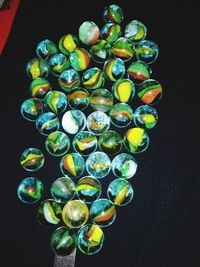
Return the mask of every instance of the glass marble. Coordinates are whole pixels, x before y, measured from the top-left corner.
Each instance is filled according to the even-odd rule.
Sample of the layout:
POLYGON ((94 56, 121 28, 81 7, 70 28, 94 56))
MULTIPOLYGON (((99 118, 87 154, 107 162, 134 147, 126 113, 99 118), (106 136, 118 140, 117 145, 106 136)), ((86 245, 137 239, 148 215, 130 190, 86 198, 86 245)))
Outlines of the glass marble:
POLYGON ((145 151, 149 145, 149 137, 147 133, 144 129, 137 127, 133 127, 135 128, 130 128, 125 134, 124 139, 124 143, 126 148, 130 153, 137 154, 145 151))
POLYGON ((115 126, 122 128, 127 126, 132 122, 133 118, 133 111, 129 105, 125 103, 116 103, 112 108, 109 113, 110 119, 112 124, 115 126))
POLYGON ((102 39, 97 41, 92 45, 90 49, 90 54, 95 63, 103 63, 111 57, 112 52, 111 48, 111 44, 107 41, 102 39))
POLYGON ((123 11, 118 5, 113 4, 111 5, 110 5, 106 7, 105 7, 103 15, 105 21, 108 22, 106 21, 111 21, 116 23, 120 23, 119 24, 123 21, 124 16, 123 11))
POLYGON ((54 57, 53 55, 49 61, 49 65, 50 71, 53 75, 57 77, 58 75, 59 77, 61 73, 67 69, 69 69, 70 65, 70 64, 66 56, 62 54, 55 54, 54 57))
POLYGON ((82 154, 80 155, 86 156, 93 152, 97 149, 97 139, 93 132, 85 131, 81 131, 75 136, 72 145, 73 143, 73 147, 76 152, 82 154))
POLYGON ((150 78, 151 73, 151 69, 149 67, 145 62, 139 60, 135 62, 134 62, 129 66, 127 70, 128 78, 132 80, 135 84, 139 84, 146 80, 150 78))
POLYGON ((50 112, 46 112, 39 116, 36 121, 36 127, 39 132, 44 135, 48 135, 53 132, 58 130, 60 126, 60 123, 58 118, 54 113, 50 112))
POLYGON ((29 92, 31 96, 35 98, 35 97, 39 99, 44 99, 45 95, 51 90, 51 87, 50 82, 43 78, 39 77, 35 79, 31 82, 29 89, 29 92))
POLYGON ((72 230, 65 226, 63 226, 58 228, 53 232, 53 233, 50 241, 51 247, 54 253, 59 256, 67 256, 69 255, 75 250, 76 246, 76 235, 73 230, 72 230))
POLYGON ((107 191, 107 195, 108 197, 115 206, 124 206, 130 203, 134 195, 134 191, 131 185, 127 180, 121 179, 114 179, 109 185, 107 191))
POLYGON ((104 86, 105 82, 105 76, 104 74, 99 68, 95 67, 93 68, 91 68, 85 71, 82 76, 82 82, 84 87, 88 89, 95 89, 102 88, 104 86))
POLYGON ((152 107, 147 105, 142 105, 135 110, 134 115, 134 122, 137 127, 140 127, 144 129, 152 129, 157 124, 158 118, 158 114, 155 108, 152 107))
POLYGON ((136 46, 136 51, 135 49, 137 59, 146 62, 147 64, 151 64, 156 61, 157 57, 158 57, 159 51, 158 45, 154 42, 149 40, 141 40, 136 46))
POLYGON ((116 82, 115 81, 122 78, 123 78, 124 74, 125 74, 126 70, 124 63, 120 58, 114 58, 107 60, 104 65, 104 72, 108 80, 116 82))
POLYGON ((111 169, 111 163, 110 159, 105 153, 101 152, 98 151, 90 154, 86 161, 86 169, 89 175, 94 177, 98 179, 102 178, 109 174, 109 173, 111 169))
POLYGON ((100 33, 99 28, 94 22, 90 21, 85 21, 84 24, 83 22, 79 28, 79 38, 83 44, 90 45, 94 44, 99 38, 100 33))
POLYGON ((83 254, 88 255, 93 255, 99 252, 101 249, 103 245, 104 241, 104 234, 100 227, 96 225, 92 224, 87 224, 80 229, 77 234, 77 246, 78 248, 83 254))
POLYGON ((37 47, 36 48, 36 53, 39 58, 44 60, 47 61, 55 54, 58 52, 57 46, 51 41, 47 39, 45 39, 38 43, 37 47))
POLYGON ((56 225, 61 221, 62 217, 62 209, 60 204, 59 204, 55 201, 51 199, 48 199, 41 202, 37 210, 37 219, 41 225, 56 225))
POLYGON ((70 93, 68 93, 68 100, 69 106, 73 109, 84 110, 88 107, 90 100, 90 96, 89 92, 86 89, 79 87, 72 89, 70 93))
POLYGON ((90 217, 93 223, 94 223, 100 226, 101 227, 105 227, 109 226, 115 221, 116 215, 116 209, 114 205, 110 200, 102 198, 97 200, 91 205, 90 212, 90 217))
POLYGON ((137 170, 137 163, 135 159, 134 159, 132 155, 126 153, 123 153, 116 155, 112 162, 112 170, 114 175, 120 178, 127 179, 128 179, 132 178, 135 174, 137 170))
POLYGON ((62 36, 59 41, 59 48, 62 53, 67 56, 73 51, 76 49, 79 44, 79 39, 73 34, 66 34, 62 36))
POLYGON ((86 203, 90 203, 89 204, 93 202, 99 198, 101 194, 101 184, 98 180, 93 177, 87 176, 85 176, 79 180, 76 186, 76 191, 78 198, 86 203))
POLYGON ((81 227, 85 224, 87 223, 89 216, 89 210, 87 206, 83 201, 77 200, 70 200, 64 207, 62 213, 62 217, 64 222, 69 228, 73 228, 76 229, 81 227))
POLYGON ((113 94, 116 99, 121 102, 124 103, 128 102, 134 97, 135 93, 135 86, 131 80, 127 79, 119 79, 113 84, 112 89, 113 94))
POLYGON ((128 38, 134 42, 138 42, 144 39, 145 39, 147 33, 147 29, 145 25, 141 22, 137 20, 132 20, 125 28, 125 37, 128 38))
POLYGON ((99 139, 99 144, 100 150, 107 154, 108 155, 115 155, 120 152, 122 148, 123 142, 121 135, 118 132, 110 130, 102 134, 99 139))
POLYGON ((49 69, 48 65, 45 60, 40 60, 37 58, 33 58, 27 63, 26 68, 27 75, 33 80, 39 77, 47 78, 45 77, 47 77, 49 73, 49 69))
POLYGON ((162 97, 163 93, 163 89, 160 83, 157 81, 153 79, 149 79, 147 80, 146 80, 139 85, 137 92, 138 98, 144 103, 149 105, 153 105, 157 103, 162 97))
POLYGON ((82 71, 87 69, 90 63, 90 55, 87 50, 86 50, 82 48, 77 48, 72 52, 70 53, 69 58, 70 63, 72 68, 77 71, 82 71))
POLYGON ((113 97, 112 93, 111 93, 106 89, 96 89, 96 90, 92 92, 90 99, 90 106, 95 110, 105 112, 109 111, 112 108, 113 104, 113 97))
POLYGON ((18 187, 17 192, 18 198, 23 202, 27 204, 32 204, 37 202, 41 199, 43 192, 43 183, 38 179, 34 177, 27 177, 21 181, 18 187))
POLYGON ((40 115, 43 113, 43 107, 42 103, 39 99, 35 98, 28 98, 30 99, 26 99, 21 105, 20 111, 24 119, 28 120, 29 121, 35 121, 38 117, 40 115))
POLYGON ((23 168, 28 171, 36 171, 40 169, 44 164, 44 160, 45 161, 43 153, 38 149, 36 148, 28 148, 22 153, 20 159, 20 163, 23 168))
POLYGON ((122 36, 122 32, 121 27, 119 24, 114 24, 116 23, 108 22, 110 23, 106 23, 103 28, 102 28, 100 32, 101 38, 112 44, 118 39, 122 36))
POLYGON ((115 56, 120 58, 124 61, 127 61, 134 57, 135 51, 135 47, 132 41, 127 38, 121 37, 123 38, 119 38, 113 45, 112 48, 112 52, 115 56))
POLYGON ((59 84, 62 89, 67 92, 70 92, 71 90, 72 89, 79 86, 81 81, 80 77, 77 71, 73 69, 70 69, 63 72, 58 79, 59 84))
POLYGON ((60 131, 57 131, 50 133, 47 137, 45 141, 45 145, 46 149, 50 155, 58 157, 63 155, 66 154, 69 149, 70 145, 70 141, 68 136, 64 133, 60 131))
POLYGON ((92 132, 96 135, 100 135, 105 132, 110 128, 110 119, 107 115, 107 114, 101 111, 93 111, 87 118, 87 126, 88 130, 92 132))
POLYGON ((62 126, 65 131, 70 134, 75 134, 79 132, 80 131, 84 130, 84 129, 86 126, 86 118, 83 112, 79 110, 77 110, 73 109, 75 110, 70 110, 65 113, 62 118, 62 126))
POLYGON ((73 152, 66 155, 61 159, 60 164, 60 168, 63 175, 69 178, 76 178, 80 177, 83 173, 85 169, 85 161, 81 155, 73 152))
POLYGON ((60 177, 53 182, 51 186, 51 194, 54 200, 59 203, 65 203, 72 199, 74 197, 76 189, 75 183, 69 178, 65 177, 60 177))
POLYGON ((65 111, 67 107, 68 104, 66 95, 64 93, 55 90, 48 93, 45 97, 44 101, 44 105, 47 110, 52 112, 56 114, 59 114, 65 111))

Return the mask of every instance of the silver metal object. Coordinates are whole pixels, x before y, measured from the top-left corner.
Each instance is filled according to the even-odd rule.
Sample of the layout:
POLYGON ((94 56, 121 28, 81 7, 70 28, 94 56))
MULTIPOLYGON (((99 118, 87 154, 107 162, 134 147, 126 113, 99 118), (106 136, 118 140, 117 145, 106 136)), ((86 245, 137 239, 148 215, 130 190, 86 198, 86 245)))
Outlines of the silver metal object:
POLYGON ((62 257, 64 256, 57 256, 56 254, 54 262, 54 267, 75 267, 75 262, 76 252, 76 248, 73 253, 68 256, 62 257))
POLYGON ((5 0, 0 0, 0 8, 1 8, 5 0))

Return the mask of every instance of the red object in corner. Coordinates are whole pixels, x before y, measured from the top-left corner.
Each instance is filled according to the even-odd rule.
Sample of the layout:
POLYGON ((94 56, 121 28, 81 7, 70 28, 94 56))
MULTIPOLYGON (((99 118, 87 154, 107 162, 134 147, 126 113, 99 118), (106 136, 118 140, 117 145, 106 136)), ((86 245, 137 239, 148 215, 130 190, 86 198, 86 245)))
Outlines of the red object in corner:
POLYGON ((20 0, 13 0, 10 2, 9 9, 1 10, 0 11, 0 56, 2 52, 9 35, 14 19, 17 9, 19 5, 20 0))

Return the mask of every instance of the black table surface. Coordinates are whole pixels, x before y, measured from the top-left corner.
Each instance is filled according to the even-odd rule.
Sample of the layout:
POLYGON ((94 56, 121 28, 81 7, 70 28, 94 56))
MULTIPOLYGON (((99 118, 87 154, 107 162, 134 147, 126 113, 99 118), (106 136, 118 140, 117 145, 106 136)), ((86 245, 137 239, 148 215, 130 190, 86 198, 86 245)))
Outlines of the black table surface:
MULTIPOLYGON (((199 242, 200 238, 200 212, 199 138, 200 134, 199 125, 199 90, 198 86, 199 70, 197 58, 199 52, 197 20, 198 22, 197 8, 192 1, 165 1, 157 3, 150 1, 114 1, 124 10, 125 16, 122 28, 131 20, 137 19, 143 22, 148 28, 147 38, 155 41, 160 46, 160 54, 158 60, 152 65, 153 73, 152 77, 160 81, 164 88, 164 97, 155 107, 159 114, 159 123, 150 133, 150 145, 147 151, 135 157, 138 163, 138 170, 136 175, 131 181, 134 187, 135 195, 134 200, 127 206, 119 208, 116 221, 109 227, 105 229, 105 243, 101 251, 93 256, 85 256, 77 251, 76 267, 106 267, 110 266, 121 267, 159 267, 200 266, 199 242)), ((50 236, 55 227, 46 227, 39 225, 36 219, 36 205, 25 205, 18 200, 16 192, 19 182, 30 174, 21 168, 19 164, 19 158, 22 151, 28 147, 34 146, 44 150, 44 137, 37 132, 34 125, 22 119, 20 112, 20 105, 24 99, 29 97, 28 88, 30 81, 26 75, 25 68, 27 61, 35 56, 35 48, 38 42, 47 38, 55 42, 65 33, 77 33, 82 22, 89 20, 96 22, 101 28, 104 24, 102 17, 104 6, 114 2, 112 1, 21 1, 12 30, 0 61, 1 162, 0 188, 1 204, 0 267, 26 267, 39 266, 48 267, 53 266, 54 257, 49 244, 50 236)), ((47 155, 45 166, 35 174, 42 179, 45 185, 45 198, 49 197, 48 189, 53 180, 61 176, 58 166, 59 160, 47 155)))

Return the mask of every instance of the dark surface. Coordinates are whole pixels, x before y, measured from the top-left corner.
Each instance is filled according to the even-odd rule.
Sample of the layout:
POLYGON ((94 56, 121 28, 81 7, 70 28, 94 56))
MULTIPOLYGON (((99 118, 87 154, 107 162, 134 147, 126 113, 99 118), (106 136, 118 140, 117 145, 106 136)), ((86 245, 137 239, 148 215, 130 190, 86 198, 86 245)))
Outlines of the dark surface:
MULTIPOLYGON (((117 219, 114 224, 105 230, 106 241, 100 253, 94 256, 87 257, 78 252, 76 258, 76 267, 106 267, 110 266, 121 267, 159 267, 200 266, 199 240, 200 236, 200 194, 199 157, 198 148, 200 132, 198 127, 199 101, 198 75, 199 71, 195 58, 199 49, 195 41, 198 30, 195 24, 198 19, 195 15, 197 8, 192 2, 176 1, 171 4, 165 1, 159 5, 151 2, 147 4, 140 1, 114 1, 123 8, 125 15, 123 26, 133 19, 138 19, 148 26, 148 38, 158 43, 160 48, 160 56, 156 63, 152 65, 153 77, 159 80, 165 89, 164 98, 155 106, 159 114, 159 122, 156 128, 150 132, 151 143, 148 150, 144 153, 135 157, 138 162, 139 167, 135 178, 131 180, 135 190, 135 197, 133 202, 127 206, 119 209, 117 219)), ((35 55, 36 44, 43 39, 48 38, 56 43, 65 32, 77 33, 79 25, 86 20, 94 21, 101 27, 103 26, 102 13, 105 5, 114 2, 104 1, 96 1, 96 5, 87 1, 78 2, 64 1, 24 1, 20 5, 10 37, 0 60, 1 122, 1 175, 0 180, 1 200, 1 228, 0 241, 1 267, 33 267, 37 266, 48 267, 53 266, 54 256, 49 245, 49 240, 54 227, 47 228, 39 225, 35 218, 36 206, 23 205, 17 198, 16 191, 19 181, 30 174, 19 166, 19 156, 24 149, 31 146, 44 150, 44 137, 37 132, 34 125, 22 119, 19 110, 21 102, 28 97, 28 88, 30 81, 26 75, 25 68, 26 62, 35 55)), ((59 160, 47 156, 45 166, 39 171, 35 175, 43 181, 46 187, 44 198, 50 197, 48 190, 53 180, 61 176, 58 166, 59 160)))

